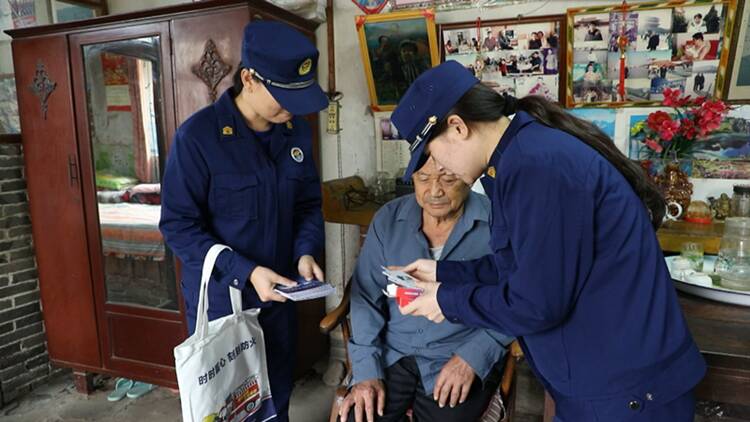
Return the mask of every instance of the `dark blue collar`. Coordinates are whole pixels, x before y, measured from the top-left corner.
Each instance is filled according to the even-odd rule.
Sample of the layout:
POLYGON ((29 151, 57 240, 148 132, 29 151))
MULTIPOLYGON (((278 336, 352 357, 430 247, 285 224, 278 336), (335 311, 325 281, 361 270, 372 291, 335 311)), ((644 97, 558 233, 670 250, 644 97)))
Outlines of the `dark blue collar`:
POLYGON ((519 110, 514 116, 510 124, 503 134, 498 144, 489 161, 489 166, 497 166, 503 153, 515 138, 517 134, 522 128, 537 120, 527 113, 519 110))
POLYGON ((218 126, 222 140, 233 140, 243 138, 249 138, 254 136, 253 132, 247 125, 242 115, 239 111, 235 103, 231 88, 226 90, 214 104, 216 112, 218 126))
MULTIPOLYGON (((257 139, 256 133, 250 129, 235 103, 231 88, 228 88, 214 104, 216 110, 218 129, 220 133, 220 139, 228 141, 242 139, 257 139)), ((270 155, 275 158, 284 148, 287 140, 293 133, 293 124, 285 124, 283 125, 275 125, 281 127, 281 131, 274 127, 269 130, 274 130, 274 137, 282 135, 284 139, 272 139, 270 142, 270 155)))

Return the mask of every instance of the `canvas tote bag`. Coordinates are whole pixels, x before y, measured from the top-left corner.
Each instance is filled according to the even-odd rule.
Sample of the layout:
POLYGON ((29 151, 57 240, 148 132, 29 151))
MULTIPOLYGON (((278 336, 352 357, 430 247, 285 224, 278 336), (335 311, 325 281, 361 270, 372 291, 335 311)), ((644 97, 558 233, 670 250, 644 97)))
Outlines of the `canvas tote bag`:
POLYGON ((181 402, 183 420, 187 422, 263 422, 276 417, 276 411, 272 400, 269 378, 267 373, 265 345, 262 329, 258 321, 259 309, 242 310, 242 299, 240 290, 229 287, 233 314, 208 322, 208 285, 218 254, 226 249, 232 250, 227 246, 218 244, 211 247, 206 256, 203 264, 195 333, 174 349, 175 363, 181 402))

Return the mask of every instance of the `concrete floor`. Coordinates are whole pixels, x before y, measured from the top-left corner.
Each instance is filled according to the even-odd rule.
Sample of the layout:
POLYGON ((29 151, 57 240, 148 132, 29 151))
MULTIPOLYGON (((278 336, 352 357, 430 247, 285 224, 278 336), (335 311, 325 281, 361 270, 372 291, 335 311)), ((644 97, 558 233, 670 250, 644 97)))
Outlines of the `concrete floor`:
MULTIPOLYGON (((68 374, 53 379, 46 385, 36 389, 16 402, 0 410, 0 422, 145 422, 149 421, 170 422, 181 422, 180 402, 177 392, 164 388, 158 388, 140 398, 131 400, 126 398, 118 402, 111 403, 107 401, 107 396, 114 388, 114 379, 100 379, 95 392, 88 397, 77 393, 73 383, 72 376, 68 374)), ((335 388, 323 384, 321 372, 315 372, 297 382, 291 401, 290 418, 292 422, 327 422, 335 388)))

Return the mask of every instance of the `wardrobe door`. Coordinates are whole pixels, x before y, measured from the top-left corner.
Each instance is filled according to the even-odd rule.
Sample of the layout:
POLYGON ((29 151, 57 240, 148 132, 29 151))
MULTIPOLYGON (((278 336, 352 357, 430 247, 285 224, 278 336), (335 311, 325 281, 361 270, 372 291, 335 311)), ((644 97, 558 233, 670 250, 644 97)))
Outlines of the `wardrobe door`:
POLYGON ((175 75, 175 97, 177 125, 180 124, 196 111, 212 103, 228 88, 232 86, 232 76, 236 70, 241 59, 241 49, 244 27, 249 21, 249 14, 247 5, 202 12, 198 15, 192 15, 175 19, 171 23, 171 28, 175 75))
POLYGON ((40 289, 49 355, 54 363, 84 369, 95 369, 101 366, 90 264, 87 244, 74 113, 72 99, 67 37, 64 35, 20 39, 12 42, 20 117, 33 236, 39 275, 40 289))
POLYGON ((158 227, 160 215, 160 184, 166 157, 166 140, 174 133, 169 35, 167 22, 142 24, 71 35, 70 47, 85 208, 100 335, 104 369, 117 373, 125 373, 136 379, 167 385, 175 386, 173 348, 185 338, 182 297, 176 278, 175 260, 165 244, 158 227))

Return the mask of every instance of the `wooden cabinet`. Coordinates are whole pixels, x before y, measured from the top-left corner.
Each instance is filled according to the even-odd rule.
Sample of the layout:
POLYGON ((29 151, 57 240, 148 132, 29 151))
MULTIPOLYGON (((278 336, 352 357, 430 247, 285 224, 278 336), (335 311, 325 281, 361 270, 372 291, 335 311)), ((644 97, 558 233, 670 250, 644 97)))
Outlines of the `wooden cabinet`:
MULTIPOLYGON (((187 334, 179 277, 179 263, 165 245, 157 228, 160 211, 158 189, 171 140, 177 126, 195 111, 209 104, 227 88, 239 62, 243 28, 252 19, 283 20, 314 37, 315 25, 264 2, 217 0, 69 23, 9 31, 12 41, 34 241, 39 269, 41 295, 50 359, 56 364, 75 368, 79 385, 85 390, 88 373, 100 372, 176 387, 172 350, 187 334)), ((315 353, 306 350, 302 370, 325 351, 326 340, 309 331, 303 322, 300 332, 305 344, 320 344, 315 353)), ((300 314, 317 323, 324 311, 322 301, 304 305, 300 314)), ((316 323, 308 326, 317 333, 316 323)))

